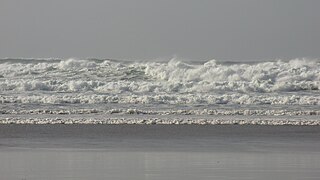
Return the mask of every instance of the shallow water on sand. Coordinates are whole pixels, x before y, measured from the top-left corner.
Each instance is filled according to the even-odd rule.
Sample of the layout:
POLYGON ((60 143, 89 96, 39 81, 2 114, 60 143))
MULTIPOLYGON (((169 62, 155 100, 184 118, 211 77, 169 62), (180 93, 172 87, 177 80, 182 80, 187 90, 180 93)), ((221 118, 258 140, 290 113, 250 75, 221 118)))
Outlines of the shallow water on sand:
POLYGON ((106 179, 122 180, 127 179, 185 179, 223 179, 227 180, 240 179, 289 179, 320 179, 320 132, 318 126, 248 126, 230 125, 224 126, 172 125, 58 125, 0 125, 0 169, 1 179, 12 180, 33 180, 78 179, 82 180, 89 179, 99 180, 106 179))

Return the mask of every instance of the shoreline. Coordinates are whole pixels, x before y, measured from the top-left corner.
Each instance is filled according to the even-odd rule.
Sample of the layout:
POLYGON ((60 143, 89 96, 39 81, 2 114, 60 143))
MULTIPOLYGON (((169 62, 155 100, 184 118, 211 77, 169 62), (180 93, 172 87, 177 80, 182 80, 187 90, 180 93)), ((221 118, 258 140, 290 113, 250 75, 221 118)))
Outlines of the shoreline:
POLYGON ((299 126, 320 126, 320 117, 312 117, 310 120, 310 117, 300 117, 295 119, 294 117, 284 117, 280 118, 272 117, 245 117, 241 119, 236 119, 239 117, 234 117, 218 117, 207 119, 193 117, 193 118, 184 117, 172 118, 146 118, 142 117, 136 118, 93 118, 70 118, 66 117, 46 118, 20 118, 14 117, 0 118, 0 125, 5 124, 38 124, 36 125, 45 124, 66 124, 70 125, 75 124, 90 124, 113 125, 257 125, 280 126, 286 125, 299 126))

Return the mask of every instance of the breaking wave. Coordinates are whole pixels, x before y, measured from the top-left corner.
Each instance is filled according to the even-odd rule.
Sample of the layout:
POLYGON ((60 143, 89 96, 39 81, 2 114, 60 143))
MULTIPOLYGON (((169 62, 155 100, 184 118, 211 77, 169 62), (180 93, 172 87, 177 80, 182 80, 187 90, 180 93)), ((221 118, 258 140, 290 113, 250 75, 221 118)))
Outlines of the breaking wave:
MULTIPOLYGON (((41 112, 58 112, 53 109, 58 105, 66 107, 67 111, 82 114, 81 110, 75 111, 71 105, 86 105, 86 109, 93 109, 92 106, 99 106, 107 104, 111 106, 121 105, 122 109, 130 109, 134 105, 138 107, 142 113, 147 111, 143 108, 147 106, 163 112, 159 105, 173 108, 171 112, 178 112, 186 106, 191 107, 188 111, 193 115, 242 115, 246 116, 257 115, 269 116, 273 114, 292 115, 319 115, 320 103, 320 60, 302 59, 295 59, 287 61, 281 60, 258 62, 228 62, 213 60, 205 62, 186 62, 175 59, 168 61, 120 61, 108 59, 89 59, 85 60, 52 58, 44 59, 28 58, 12 59, 0 59, 0 114, 29 114, 36 111, 40 105, 41 112), (223 107, 219 110, 210 108, 215 113, 207 113, 206 108, 210 105, 223 107), (197 107, 197 113, 193 112, 192 107, 197 107), (243 106, 250 106, 250 108, 238 108, 243 106), (199 105, 206 107, 199 109, 199 105)), ((98 108, 98 113, 108 114, 113 108, 98 108)), ((118 110, 123 113, 128 110, 118 110)))
POLYGON ((79 60, 69 59, 67 60, 48 60, 44 61, 36 60, 26 63, 25 62, 29 60, 18 60, 14 63, 7 61, 2 62, 0 68, 0 90, 5 92, 12 91, 18 92, 27 91, 81 92, 110 93, 118 94, 129 93, 155 93, 153 94, 166 93, 170 94, 179 93, 185 93, 189 94, 200 93, 225 93, 229 92, 244 93, 294 92, 298 91, 315 92, 319 92, 320 84, 320 64, 318 60, 297 59, 288 61, 263 62, 252 64, 225 64, 212 60, 199 65, 185 63, 174 59, 166 63, 150 62, 137 62, 125 63, 109 61, 79 60))

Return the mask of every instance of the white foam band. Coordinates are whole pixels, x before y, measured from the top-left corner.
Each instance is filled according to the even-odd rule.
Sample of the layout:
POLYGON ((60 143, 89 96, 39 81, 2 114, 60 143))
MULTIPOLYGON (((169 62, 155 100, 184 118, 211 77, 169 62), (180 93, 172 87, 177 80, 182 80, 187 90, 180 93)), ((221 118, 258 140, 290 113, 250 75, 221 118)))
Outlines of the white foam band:
POLYGON ((171 124, 182 125, 240 125, 309 125, 311 126, 320 125, 320 120, 278 120, 280 119, 272 120, 264 120, 260 119, 248 120, 221 120, 217 119, 213 120, 201 119, 196 120, 192 119, 160 119, 156 118, 152 119, 122 119, 124 118, 118 119, 114 118, 102 120, 94 119, 42 119, 32 118, 28 119, 10 118, 0 119, 0 124, 107 124, 112 125, 129 124, 152 125, 150 124, 159 125, 171 124))

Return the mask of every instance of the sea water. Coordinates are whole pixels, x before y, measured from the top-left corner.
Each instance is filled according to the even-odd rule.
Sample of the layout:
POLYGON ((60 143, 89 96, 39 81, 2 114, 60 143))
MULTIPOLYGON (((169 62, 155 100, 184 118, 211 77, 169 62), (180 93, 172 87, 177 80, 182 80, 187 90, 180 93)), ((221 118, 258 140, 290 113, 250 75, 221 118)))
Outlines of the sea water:
POLYGON ((320 112, 320 61, 316 59, 304 59, 236 62, 215 60, 205 61, 182 61, 174 59, 168 61, 160 60, 123 61, 107 59, 64 59, 54 58, 46 59, 14 58, 0 59, 0 123, 68 123, 147 124, 269 124, 318 125, 320 112))
POLYGON ((106 59, 16 59, 0 59, 0 179, 12 180, 91 179, 113 179, 117 180, 132 179, 154 180, 159 179, 222 179, 226 180, 269 179, 297 180, 306 179, 320 179, 320 154, 319 132, 320 119, 320 61, 308 59, 236 62, 229 62, 216 60, 204 61, 181 61, 174 59, 167 61, 121 61, 106 59))

